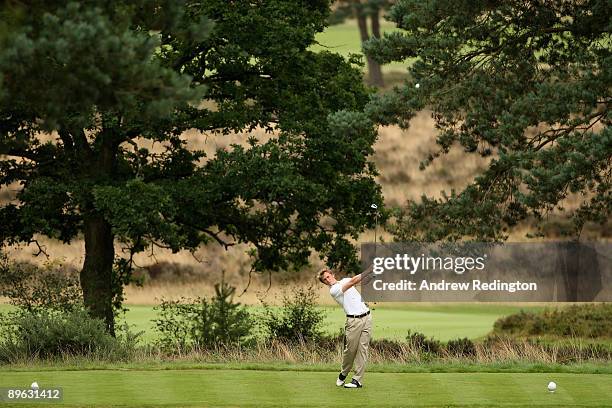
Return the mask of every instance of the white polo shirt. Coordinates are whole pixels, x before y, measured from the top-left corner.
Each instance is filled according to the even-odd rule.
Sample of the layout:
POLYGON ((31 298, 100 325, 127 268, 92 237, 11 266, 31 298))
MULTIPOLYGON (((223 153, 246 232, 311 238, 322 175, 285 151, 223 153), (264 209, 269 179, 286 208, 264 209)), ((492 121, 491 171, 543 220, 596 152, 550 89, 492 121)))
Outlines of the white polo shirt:
POLYGON ((342 288, 343 284, 348 282, 351 278, 344 278, 330 286, 330 294, 344 309, 345 313, 348 315, 360 315, 365 313, 369 310, 363 301, 361 295, 354 286, 342 293, 342 288))

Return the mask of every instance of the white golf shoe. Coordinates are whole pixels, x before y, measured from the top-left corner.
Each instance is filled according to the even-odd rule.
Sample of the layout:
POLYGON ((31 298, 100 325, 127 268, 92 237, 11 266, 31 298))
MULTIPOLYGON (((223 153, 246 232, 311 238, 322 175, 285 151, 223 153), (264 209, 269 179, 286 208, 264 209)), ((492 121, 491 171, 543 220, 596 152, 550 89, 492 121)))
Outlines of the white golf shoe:
POLYGON ((343 386, 346 378, 346 376, 345 375, 343 379, 343 377, 341 373, 340 373, 336 381, 336 385, 339 387, 343 386))
POLYGON ((344 388, 362 388, 362 384, 358 381, 354 379, 352 379, 350 383, 348 383, 344 384, 344 388))

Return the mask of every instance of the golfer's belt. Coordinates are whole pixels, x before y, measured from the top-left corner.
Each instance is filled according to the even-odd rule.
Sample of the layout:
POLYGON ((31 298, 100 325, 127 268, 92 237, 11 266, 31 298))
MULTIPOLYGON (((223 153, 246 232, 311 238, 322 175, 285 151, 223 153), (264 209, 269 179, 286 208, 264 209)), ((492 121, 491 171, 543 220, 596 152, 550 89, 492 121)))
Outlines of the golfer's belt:
POLYGON ((370 314, 370 313, 369 309, 367 312, 360 315, 348 315, 347 313, 346 317, 349 318, 361 318, 366 316, 370 314))

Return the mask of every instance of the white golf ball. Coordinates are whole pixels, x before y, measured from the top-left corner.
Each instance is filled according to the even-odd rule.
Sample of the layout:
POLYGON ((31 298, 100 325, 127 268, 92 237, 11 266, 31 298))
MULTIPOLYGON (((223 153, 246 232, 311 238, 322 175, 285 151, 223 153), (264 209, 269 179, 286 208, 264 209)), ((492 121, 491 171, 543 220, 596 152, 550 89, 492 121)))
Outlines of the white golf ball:
POLYGON ((377 209, 377 205, 375 204, 371 204, 371 208, 376 209, 377 209))
POLYGON ((31 385, 31 388, 35 390, 40 388, 39 387, 39 386, 37 382, 33 382, 31 385))
POLYGON ((420 88, 420 84, 418 82, 415 86, 415 88, 419 89, 420 88))
POLYGON ((555 382, 551 381, 552 382, 549 382, 547 387, 550 392, 554 392, 556 390, 557 386, 555 382))

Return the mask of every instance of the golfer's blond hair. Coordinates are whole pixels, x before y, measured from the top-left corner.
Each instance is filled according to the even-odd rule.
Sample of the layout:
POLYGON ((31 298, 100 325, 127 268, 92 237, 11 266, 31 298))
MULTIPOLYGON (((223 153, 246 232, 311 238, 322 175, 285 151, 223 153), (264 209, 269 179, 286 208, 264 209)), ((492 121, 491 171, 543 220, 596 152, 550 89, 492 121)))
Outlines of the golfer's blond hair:
POLYGON ((320 282, 325 284, 325 282, 323 280, 323 276, 325 272, 327 272, 334 273, 328 268, 323 268, 318 272, 317 277, 320 282))

